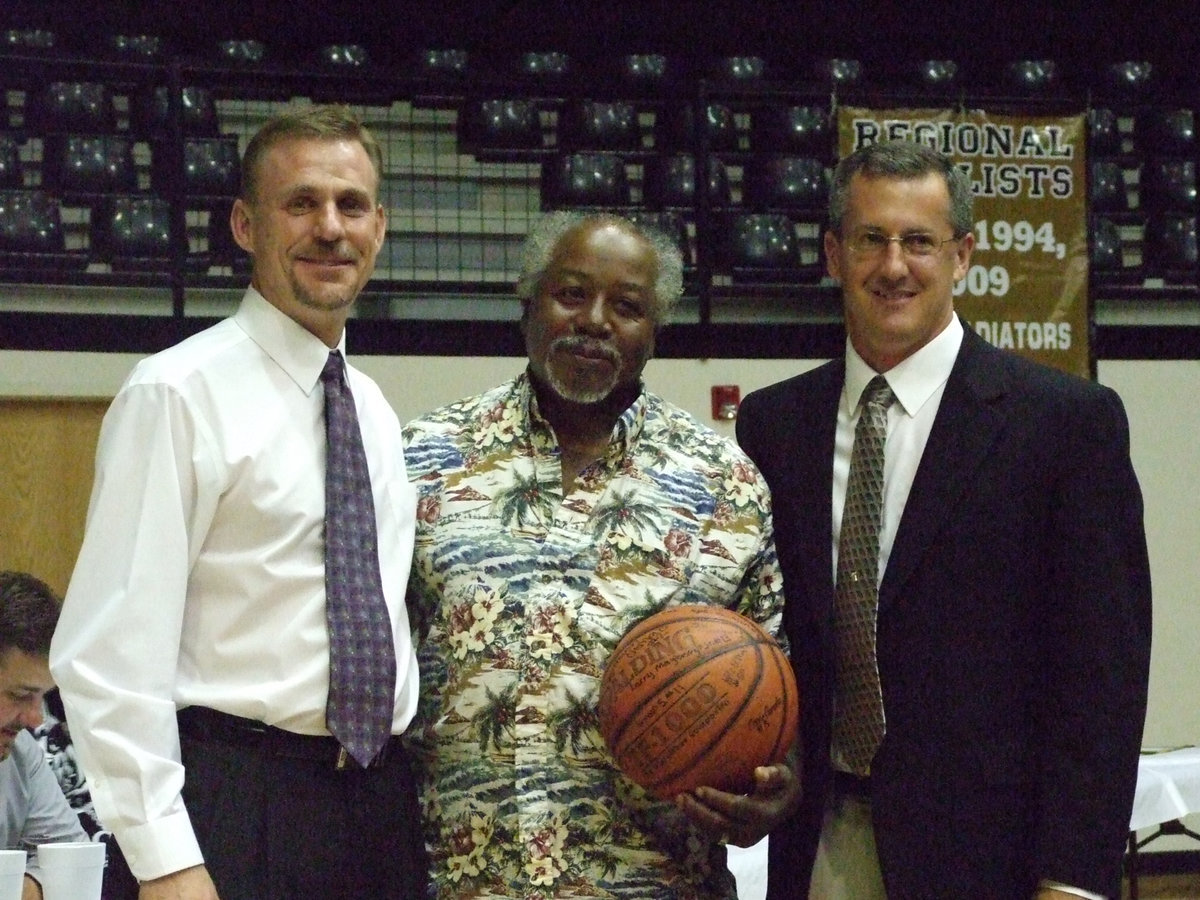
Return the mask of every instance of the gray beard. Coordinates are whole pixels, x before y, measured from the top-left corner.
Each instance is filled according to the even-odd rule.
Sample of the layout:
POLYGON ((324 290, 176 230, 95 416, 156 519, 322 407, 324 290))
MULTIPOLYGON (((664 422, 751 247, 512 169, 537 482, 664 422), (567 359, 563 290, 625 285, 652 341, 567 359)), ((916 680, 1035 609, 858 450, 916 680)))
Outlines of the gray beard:
POLYGON ((585 405, 598 403, 608 398, 616 386, 617 380, 615 372, 605 385, 588 390, 580 388, 573 388, 558 378, 552 368, 547 370, 547 379, 552 389, 563 399, 573 403, 585 405))
POLYGON ((559 375, 559 368, 553 361, 560 351, 565 351, 573 345, 581 342, 577 337, 565 337, 554 340, 548 349, 548 357, 549 363, 546 367, 545 375, 550 387, 563 399, 576 404, 593 404, 601 402, 609 397, 617 385, 623 360, 615 351, 609 351, 609 358, 613 365, 611 374, 601 385, 589 388, 572 385, 559 375))

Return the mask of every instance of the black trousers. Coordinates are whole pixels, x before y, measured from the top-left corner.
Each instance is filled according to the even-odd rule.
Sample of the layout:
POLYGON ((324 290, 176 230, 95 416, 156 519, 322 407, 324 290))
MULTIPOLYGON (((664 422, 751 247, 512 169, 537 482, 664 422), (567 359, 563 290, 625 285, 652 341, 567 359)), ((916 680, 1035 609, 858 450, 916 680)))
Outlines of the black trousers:
POLYGON ((336 769, 330 761, 294 758, 263 742, 230 740, 228 735, 181 727, 182 757, 186 773, 183 797, 209 871, 222 900, 323 900, 391 898, 395 900, 424 900, 428 890, 428 869, 415 783, 409 761, 394 739, 385 761, 376 767, 336 769))

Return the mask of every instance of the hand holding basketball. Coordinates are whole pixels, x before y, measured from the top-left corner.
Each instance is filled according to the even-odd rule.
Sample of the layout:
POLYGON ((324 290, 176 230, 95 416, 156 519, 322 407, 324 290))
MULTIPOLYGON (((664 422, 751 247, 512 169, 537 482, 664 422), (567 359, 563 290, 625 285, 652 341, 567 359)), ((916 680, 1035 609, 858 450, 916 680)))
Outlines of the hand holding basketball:
POLYGON ((799 773, 789 762, 756 769, 754 791, 744 794, 732 794, 702 785, 693 792, 677 795, 676 804, 694 826, 718 842, 745 847, 754 845, 794 812, 801 797, 799 773))

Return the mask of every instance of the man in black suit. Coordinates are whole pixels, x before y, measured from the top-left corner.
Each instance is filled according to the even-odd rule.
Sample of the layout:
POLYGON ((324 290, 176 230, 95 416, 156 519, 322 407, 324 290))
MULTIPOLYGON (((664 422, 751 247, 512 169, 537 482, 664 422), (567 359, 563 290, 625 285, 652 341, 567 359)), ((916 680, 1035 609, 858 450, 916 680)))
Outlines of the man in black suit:
POLYGON ((963 325, 953 309, 952 286, 967 273, 973 243, 970 186, 949 161, 919 144, 891 142, 864 147, 842 161, 835 174, 825 246, 829 273, 842 287, 847 335, 845 357, 747 396, 739 413, 737 437, 767 478, 772 491, 787 603, 784 618, 802 691, 803 799, 799 812, 770 839, 769 898, 794 898, 811 877, 813 898, 1117 897, 1146 705, 1150 640, 1150 586, 1140 490, 1130 462, 1128 423, 1114 391, 998 351, 963 325), (883 700, 883 736, 856 773, 845 740, 848 655, 835 627, 835 561, 861 394, 874 375, 883 373, 896 399, 887 410, 874 636, 875 695, 883 700))

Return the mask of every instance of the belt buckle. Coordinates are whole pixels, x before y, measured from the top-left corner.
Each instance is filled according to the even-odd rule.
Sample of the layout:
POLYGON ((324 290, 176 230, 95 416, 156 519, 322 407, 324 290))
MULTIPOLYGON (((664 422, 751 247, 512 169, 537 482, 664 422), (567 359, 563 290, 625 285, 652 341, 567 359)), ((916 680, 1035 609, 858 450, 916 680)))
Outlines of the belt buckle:
POLYGON ((850 773, 838 771, 834 773, 833 791, 836 798, 840 801, 854 801, 865 804, 870 804, 871 798, 869 776, 860 776, 850 773))

